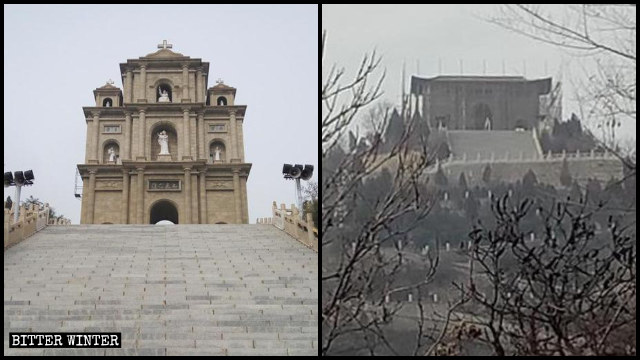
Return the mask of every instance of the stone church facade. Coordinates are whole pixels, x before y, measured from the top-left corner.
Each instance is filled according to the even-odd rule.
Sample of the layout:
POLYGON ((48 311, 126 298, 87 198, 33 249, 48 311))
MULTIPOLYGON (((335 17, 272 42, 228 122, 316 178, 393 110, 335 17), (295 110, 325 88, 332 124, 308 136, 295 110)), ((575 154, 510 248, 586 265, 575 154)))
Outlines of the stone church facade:
POLYGON ((119 65, 124 86, 122 91, 111 82, 94 90, 95 105, 83 107, 87 128, 85 163, 77 166, 83 182, 81 224, 153 224, 161 220, 184 224, 248 223, 248 213, 246 184, 252 164, 245 163, 243 129, 246 106, 234 104, 236 90, 219 80, 215 86, 208 88, 209 63, 174 52, 166 42, 156 52, 137 59, 130 59, 119 65))

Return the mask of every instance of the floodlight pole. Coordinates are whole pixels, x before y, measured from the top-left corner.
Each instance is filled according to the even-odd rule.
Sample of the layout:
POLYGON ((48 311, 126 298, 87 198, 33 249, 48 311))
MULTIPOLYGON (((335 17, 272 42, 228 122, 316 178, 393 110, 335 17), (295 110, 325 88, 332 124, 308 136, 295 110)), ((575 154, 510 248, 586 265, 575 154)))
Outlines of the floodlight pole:
POLYGON ((296 178, 295 180, 296 188, 296 198, 298 205, 299 212, 299 216, 302 220, 303 216, 302 199, 302 191, 301 187, 300 178, 296 178))
POLYGON ((17 223, 18 221, 19 213, 20 205, 19 207, 20 201, 21 185, 17 184, 15 184, 16 188, 16 192, 15 199, 16 197, 15 206, 14 219, 14 223, 17 223))

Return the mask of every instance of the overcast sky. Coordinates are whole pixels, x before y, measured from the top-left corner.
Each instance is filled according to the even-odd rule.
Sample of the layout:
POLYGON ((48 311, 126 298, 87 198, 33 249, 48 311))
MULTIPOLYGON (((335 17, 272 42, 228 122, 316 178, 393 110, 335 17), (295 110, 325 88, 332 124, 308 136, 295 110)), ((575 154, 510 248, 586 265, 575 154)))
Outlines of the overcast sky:
MULTIPOLYGON (((461 74, 460 61, 464 75, 503 75, 503 62, 505 75, 523 75, 530 79, 552 77, 555 83, 562 75, 563 89, 563 117, 568 118, 572 112, 579 113, 576 103, 572 101, 574 92, 571 81, 584 74, 585 62, 557 48, 508 31, 484 20, 498 14, 496 5, 484 5, 455 4, 451 5, 324 5, 322 9, 322 28, 327 30, 327 41, 323 66, 326 75, 327 65, 337 64, 348 71, 357 68, 364 53, 376 49, 387 72, 384 84, 384 99, 396 104, 400 104, 402 63, 406 61, 406 85, 408 89, 410 76, 417 74, 424 77, 461 74)), ((620 133, 635 134, 635 123, 628 123, 620 133)), ((561 8, 555 6, 547 9, 562 17, 561 8)))
MULTIPOLYGON (((189 5, 107 5, 4 5, 4 171, 34 169, 35 185, 22 189, 22 200, 32 195, 50 204, 77 224, 80 218, 80 201, 73 197, 76 165, 84 162, 86 129, 82 106, 94 106, 93 90, 112 78, 122 90, 119 63, 157 51, 157 45, 167 38, 175 51, 210 63, 208 88, 215 85, 215 79, 222 78, 226 84, 237 88, 236 105, 248 105, 244 123, 245 160, 253 164, 248 181, 249 221, 254 224, 257 217, 271 217, 271 201, 295 203, 294 184, 281 178, 282 163, 317 164, 318 66, 318 5, 213 6, 189 5)), ((14 197, 15 187, 5 188, 4 197, 14 197)))

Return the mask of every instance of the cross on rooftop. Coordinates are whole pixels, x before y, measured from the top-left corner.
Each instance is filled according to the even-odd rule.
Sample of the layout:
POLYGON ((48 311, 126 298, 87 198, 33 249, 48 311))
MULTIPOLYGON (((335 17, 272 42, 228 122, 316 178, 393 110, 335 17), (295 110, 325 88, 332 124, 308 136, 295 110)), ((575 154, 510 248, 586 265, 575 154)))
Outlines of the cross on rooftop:
POLYGON ((162 44, 158 44, 158 48, 165 49, 172 48, 172 44, 168 44, 167 41, 168 40, 163 40, 163 43, 162 44))
POLYGON ((112 85, 114 84, 114 81, 111 79, 110 78, 107 82, 107 84, 112 85))
POLYGON ((219 77, 216 81, 217 84, 223 84, 224 83, 222 79, 220 78, 219 77))

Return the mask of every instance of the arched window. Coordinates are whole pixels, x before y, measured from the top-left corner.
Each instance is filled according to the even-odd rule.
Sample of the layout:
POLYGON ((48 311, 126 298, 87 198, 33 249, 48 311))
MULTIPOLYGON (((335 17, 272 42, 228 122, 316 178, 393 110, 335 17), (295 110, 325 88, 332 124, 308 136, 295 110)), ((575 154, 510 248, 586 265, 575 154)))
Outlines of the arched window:
POLYGON ((110 98, 105 98, 103 101, 103 107, 112 107, 113 105, 113 100, 110 98))
POLYGON ((210 149, 209 154, 209 158, 210 162, 215 163, 219 163, 226 162, 226 148, 223 142, 219 140, 215 140, 211 142, 209 149, 210 149))
POLYGON ((119 146, 117 142, 113 140, 105 142, 103 150, 103 164, 117 164, 119 159, 119 146))
POLYGON ((172 102, 172 90, 170 85, 168 84, 164 84, 164 83, 157 86, 156 96, 156 100, 158 103, 167 102, 172 102))
POLYGON ((227 99, 223 96, 219 96, 217 99, 217 105, 220 106, 226 106, 227 104, 227 99))

